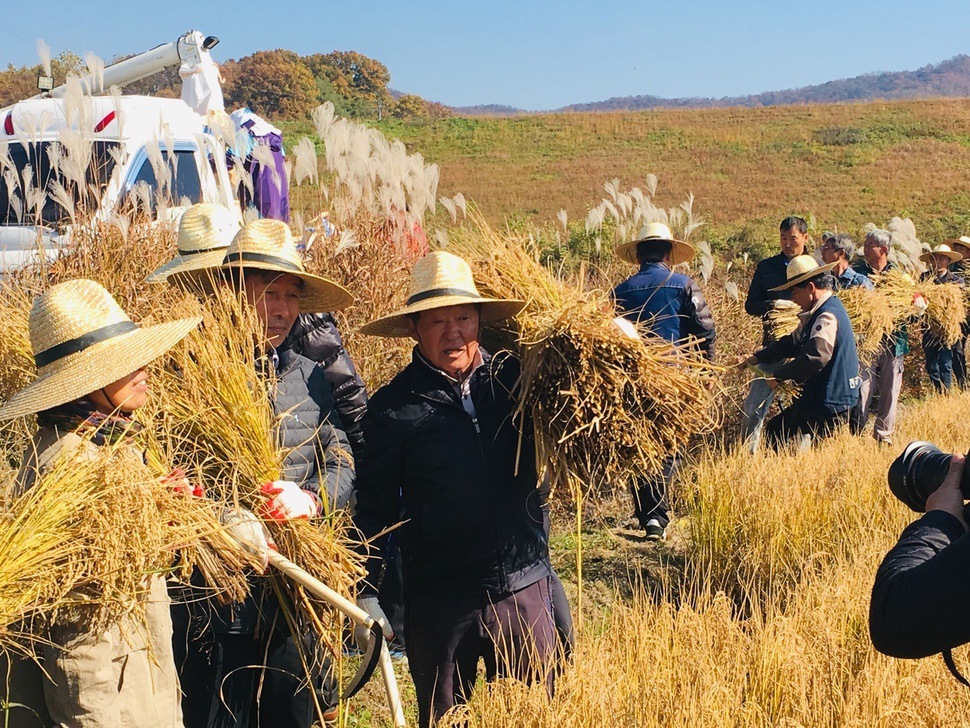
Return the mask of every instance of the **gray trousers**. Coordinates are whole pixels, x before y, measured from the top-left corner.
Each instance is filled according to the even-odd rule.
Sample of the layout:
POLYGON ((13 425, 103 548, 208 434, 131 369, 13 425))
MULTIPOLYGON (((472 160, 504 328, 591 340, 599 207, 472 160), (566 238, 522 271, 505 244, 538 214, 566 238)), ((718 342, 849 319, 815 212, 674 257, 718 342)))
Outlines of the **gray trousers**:
POLYGON ((891 441, 897 415, 897 406, 903 378, 903 356, 896 356, 892 346, 887 346, 879 354, 873 363, 861 371, 860 399, 854 418, 853 429, 860 433, 868 421, 873 395, 877 393, 879 397, 874 424, 873 435, 877 441, 891 441))
POLYGON ((766 378, 771 376, 781 366, 781 362, 759 364, 759 368, 765 373, 765 377, 757 377, 751 381, 749 391, 743 405, 744 423, 743 435, 747 449, 753 454, 759 447, 766 418, 775 394, 766 382, 766 378))

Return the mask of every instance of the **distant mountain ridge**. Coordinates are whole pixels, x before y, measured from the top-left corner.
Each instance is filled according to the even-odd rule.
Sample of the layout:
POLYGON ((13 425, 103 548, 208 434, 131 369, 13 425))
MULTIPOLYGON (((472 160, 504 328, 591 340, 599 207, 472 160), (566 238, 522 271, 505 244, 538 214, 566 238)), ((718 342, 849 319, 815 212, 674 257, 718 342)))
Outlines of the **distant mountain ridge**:
MULTIPOLYGON (((553 110, 557 112, 620 111, 660 108, 706 108, 735 106, 750 107, 787 105, 807 103, 829 103, 883 99, 887 100, 938 97, 970 97, 970 55, 961 54, 935 65, 928 65, 914 71, 876 72, 806 87, 743 96, 715 98, 666 98, 648 95, 614 97, 603 101, 574 104, 553 110)), ((494 105, 452 108, 459 115, 509 115, 526 112, 510 107, 494 105)))

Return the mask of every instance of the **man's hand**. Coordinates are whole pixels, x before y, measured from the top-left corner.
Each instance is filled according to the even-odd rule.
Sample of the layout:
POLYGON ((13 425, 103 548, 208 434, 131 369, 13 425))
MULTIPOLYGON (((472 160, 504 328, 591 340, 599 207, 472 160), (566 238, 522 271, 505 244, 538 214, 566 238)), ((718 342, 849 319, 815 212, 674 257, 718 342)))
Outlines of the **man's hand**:
POLYGON ((275 550, 276 546, 265 527, 251 511, 239 508, 225 507, 220 515, 220 521, 225 527, 230 536, 243 550, 257 558, 263 564, 259 572, 264 574, 269 564, 268 554, 270 549, 275 550))
POLYGON ((736 369, 743 369, 749 366, 755 365, 757 362, 757 360, 753 354, 751 355, 743 355, 739 356, 733 366, 736 369))
POLYGON ((945 511, 957 517, 966 529, 967 525, 964 519, 964 500, 960 485, 965 463, 965 456, 960 454, 952 454, 949 469, 947 475, 938 489, 927 497, 926 504, 926 511, 937 510, 945 511))
MULTIPOLYGON (((367 613, 370 617, 379 623, 382 629, 385 639, 389 641, 394 638, 394 633, 384 612, 380 606, 377 596, 364 596, 357 599, 357 606, 367 613)), ((361 651, 366 651, 370 641, 371 631, 361 625, 356 625, 354 632, 355 640, 358 647, 361 651)))
POLYGON ((318 514, 317 502, 313 495, 299 488, 297 484, 291 481, 274 481, 264 485, 261 489, 261 493, 273 497, 263 505, 259 514, 266 520, 282 521, 300 518, 309 518, 318 514))

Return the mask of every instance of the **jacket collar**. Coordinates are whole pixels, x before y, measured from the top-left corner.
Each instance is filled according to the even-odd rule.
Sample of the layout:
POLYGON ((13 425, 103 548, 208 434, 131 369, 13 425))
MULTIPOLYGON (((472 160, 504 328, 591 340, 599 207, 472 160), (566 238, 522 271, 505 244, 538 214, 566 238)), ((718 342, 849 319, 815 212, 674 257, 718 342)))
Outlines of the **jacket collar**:
MULTIPOLYGON (((419 376, 420 382, 414 382, 413 394, 425 399, 463 409, 456 388, 456 380, 430 364, 415 345, 412 355, 412 363, 408 366, 419 376)), ((492 356, 480 346, 481 364, 475 368, 469 377, 470 384, 474 385, 475 381, 490 368, 492 356)))
POLYGON ((641 273, 645 272, 651 268, 658 268, 664 271, 670 272, 671 270, 664 262, 660 261, 649 261, 641 264, 639 271, 641 273))
POLYGON ((808 311, 797 314, 803 324, 806 323, 817 313, 818 309, 834 295, 831 290, 821 290, 819 299, 813 307, 808 311))

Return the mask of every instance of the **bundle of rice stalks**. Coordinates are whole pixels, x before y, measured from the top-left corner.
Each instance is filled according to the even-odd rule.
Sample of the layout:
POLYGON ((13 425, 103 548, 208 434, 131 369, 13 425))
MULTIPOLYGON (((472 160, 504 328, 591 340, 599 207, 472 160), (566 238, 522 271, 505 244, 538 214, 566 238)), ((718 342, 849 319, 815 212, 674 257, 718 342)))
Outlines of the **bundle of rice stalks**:
POLYGON ((45 626, 57 621, 77 622, 95 633, 128 616, 142 617, 149 577, 178 568, 186 572, 197 566, 205 572, 215 565, 216 573, 224 575, 220 594, 235 598, 247 591, 244 569, 252 561, 223 530, 210 502, 177 491, 156 476, 134 447, 124 444, 100 448, 96 454, 82 445, 56 458, 27 491, 21 494, 17 484, 9 484, 0 521, 0 646, 27 651, 30 642, 43 638, 45 626))
MULTIPOLYGON (((280 478, 285 454, 279 447, 270 395, 275 372, 271 364, 256 352, 262 348, 261 326, 253 310, 227 288, 219 288, 206 304, 202 326, 172 351, 157 376, 162 394, 160 404, 166 447, 175 463, 198 476, 207 491, 219 500, 259 513, 268 499, 259 489, 266 483, 280 478)), ((344 513, 336 512, 324 518, 266 522, 280 552, 339 593, 348 596, 364 573, 347 533, 349 521, 344 513)), ((296 605, 306 606, 314 623, 324 624, 323 616, 333 613, 296 587, 290 592, 296 605)), ((275 587, 285 586, 274 576, 275 587)))
POLYGON ((797 317, 801 310, 799 306, 791 301, 781 299, 773 302, 773 306, 766 315, 764 327, 768 343, 776 342, 795 331, 801 320, 797 317))
POLYGON ((864 367, 870 365, 881 350, 887 338, 891 336, 917 312, 914 306, 915 284, 908 274, 895 269, 877 278, 874 291, 859 287, 853 287, 839 291, 838 295, 846 309, 855 335, 860 362, 864 367))
POLYGON ((936 284, 931 281, 920 284, 917 291, 923 296, 927 303, 925 314, 926 325, 930 333, 948 347, 957 343, 962 337, 963 328, 967 321, 967 311, 964 288, 955 284, 936 284))
POLYGON ((685 448, 691 435, 713 429, 718 424, 711 392, 706 385, 715 369, 698 354, 643 333, 643 341, 630 339, 610 322, 616 315, 608 292, 565 286, 537 261, 524 239, 492 230, 477 212, 470 216, 477 228, 454 245, 453 250, 469 261, 482 288, 497 296, 527 300, 528 306, 511 325, 522 361, 522 372, 518 387, 519 413, 529 415, 534 422, 539 460, 546 466, 555 486, 579 483, 584 491, 595 493, 625 484, 633 476, 658 470, 666 457, 685 448))

